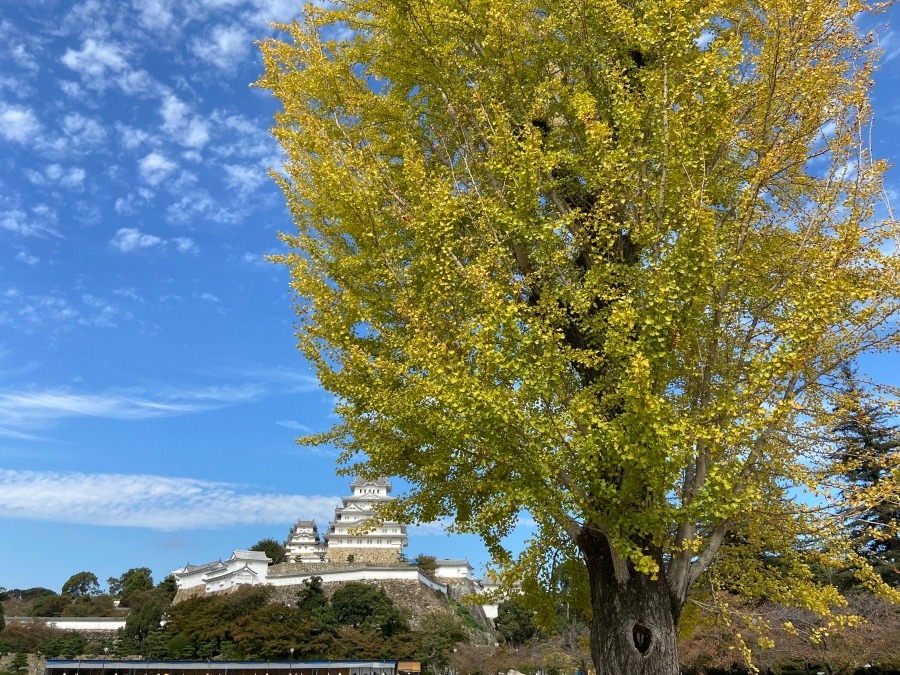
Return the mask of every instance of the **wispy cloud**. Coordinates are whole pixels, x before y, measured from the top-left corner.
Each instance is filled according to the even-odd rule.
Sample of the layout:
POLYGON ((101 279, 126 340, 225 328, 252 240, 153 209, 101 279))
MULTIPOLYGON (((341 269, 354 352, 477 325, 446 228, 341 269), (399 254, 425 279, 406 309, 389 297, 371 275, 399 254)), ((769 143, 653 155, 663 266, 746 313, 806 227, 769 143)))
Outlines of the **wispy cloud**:
POLYGON ((120 47, 113 43, 106 43, 88 37, 83 43, 81 50, 68 49, 61 59, 62 63, 79 74, 95 86, 102 87, 105 79, 109 73, 116 73, 126 70, 127 63, 120 47))
POLYGON ((8 105, 0 102, 0 136, 7 140, 24 144, 30 142, 40 130, 41 126, 34 112, 29 108, 13 105, 8 105))
POLYGON ((303 372, 299 368, 284 367, 280 368, 248 368, 228 369, 225 374, 265 382, 285 393, 305 393, 322 390, 321 385, 315 375, 303 372))
POLYGON ((55 221, 55 213, 43 207, 32 209, 32 214, 27 213, 21 209, 16 208, 5 211, 0 211, 0 228, 24 236, 41 236, 46 234, 61 236, 57 230, 50 225, 55 221))
POLYGON ((185 237, 176 237, 168 240, 153 234, 145 233, 135 228, 120 228, 109 242, 112 246, 122 252, 127 253, 142 249, 159 248, 172 244, 179 253, 197 253, 200 249, 192 239, 185 237))
POLYGON ((20 262, 33 266, 40 262, 40 259, 24 250, 21 250, 16 254, 15 259, 20 262))
POLYGON ((195 413, 253 400, 264 392, 259 386, 245 385, 177 391, 164 396, 151 396, 138 392, 75 393, 60 389, 54 390, 24 391, 0 390, 0 436, 17 437, 29 436, 59 420, 77 417, 91 417, 130 421, 195 413))
POLYGON ((123 252, 129 252, 144 248, 151 248, 163 245, 164 241, 161 237, 151 234, 143 233, 135 228, 120 228, 110 242, 112 246, 123 252))
POLYGON ((299 431, 305 433, 311 432, 310 427, 294 420, 281 420, 276 422, 277 425, 289 429, 293 431, 299 431))
POLYGON ((102 526, 139 527, 167 531, 292 522, 299 514, 325 523, 333 516, 335 506, 340 504, 340 498, 333 496, 307 496, 267 493, 250 486, 185 478, 148 475, 66 473, 0 470, 0 517, 102 526))
POLYGON ((238 62, 244 60, 250 51, 252 40, 246 30, 239 26, 216 26, 211 32, 209 36, 195 40, 192 45, 192 49, 198 57, 222 70, 229 70, 236 66, 238 62))
POLYGON ((143 157, 138 163, 139 172, 145 181, 151 185, 155 186, 161 182, 179 166, 176 163, 168 159, 164 154, 154 151, 143 157))
POLYGON ((189 148, 201 148, 208 142, 210 137, 208 125, 203 119, 191 113, 190 107, 173 94, 169 93, 164 96, 160 109, 160 113, 163 118, 162 128, 173 140, 189 148))

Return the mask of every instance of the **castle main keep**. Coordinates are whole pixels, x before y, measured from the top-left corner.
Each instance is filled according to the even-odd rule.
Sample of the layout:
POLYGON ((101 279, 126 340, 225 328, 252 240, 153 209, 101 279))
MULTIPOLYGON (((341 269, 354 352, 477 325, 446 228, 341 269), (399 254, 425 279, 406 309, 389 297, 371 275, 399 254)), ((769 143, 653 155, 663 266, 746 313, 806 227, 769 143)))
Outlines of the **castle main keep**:
POLYGON ((391 482, 383 478, 373 481, 356 478, 351 484, 352 495, 342 498, 342 505, 335 508, 335 517, 328 525, 327 531, 320 537, 316 523, 312 520, 298 520, 292 528, 285 543, 287 562, 312 564, 328 562, 337 564, 344 563, 358 563, 383 566, 394 565, 402 561, 402 551, 408 544, 406 525, 394 522, 385 522, 362 533, 356 530, 372 517, 378 505, 394 499, 391 495, 391 482))

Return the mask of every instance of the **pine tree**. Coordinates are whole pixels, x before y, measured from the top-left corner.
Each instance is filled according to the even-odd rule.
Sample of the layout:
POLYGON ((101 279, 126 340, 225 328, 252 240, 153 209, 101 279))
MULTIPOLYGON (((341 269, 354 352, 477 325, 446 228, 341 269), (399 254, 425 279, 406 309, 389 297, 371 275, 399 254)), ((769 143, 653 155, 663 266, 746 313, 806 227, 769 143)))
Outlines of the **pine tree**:
POLYGON ((898 481, 898 461, 900 446, 900 432, 897 425, 890 422, 891 415, 883 406, 872 403, 855 369, 849 364, 844 364, 840 370, 841 406, 837 413, 839 421, 834 430, 837 438, 836 465, 848 503, 853 505, 848 511, 847 535, 856 543, 857 552, 865 557, 887 584, 896 587, 900 586, 900 508, 893 485, 898 481))

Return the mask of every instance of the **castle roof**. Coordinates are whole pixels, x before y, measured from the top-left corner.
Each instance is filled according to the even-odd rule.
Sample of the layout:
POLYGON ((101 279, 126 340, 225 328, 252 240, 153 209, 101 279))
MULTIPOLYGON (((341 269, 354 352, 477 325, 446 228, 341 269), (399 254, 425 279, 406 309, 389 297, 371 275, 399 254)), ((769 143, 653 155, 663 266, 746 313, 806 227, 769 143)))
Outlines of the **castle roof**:
POLYGON ((173 573, 177 575, 192 574, 210 570, 217 568, 225 568, 224 564, 220 560, 208 563, 197 565, 187 564, 182 568, 173 573))
POLYGON ((466 558, 462 559, 437 559, 436 563, 439 567, 462 566, 472 567, 466 558))
POLYGON ((272 561, 265 553, 260 551, 242 550, 237 549, 233 551, 232 560, 254 560, 270 562, 272 561))
POLYGON ((368 486, 369 485, 382 487, 386 487, 389 494, 391 490, 391 483, 388 479, 381 477, 375 480, 363 479, 365 478, 357 477, 351 482, 351 488, 368 486))

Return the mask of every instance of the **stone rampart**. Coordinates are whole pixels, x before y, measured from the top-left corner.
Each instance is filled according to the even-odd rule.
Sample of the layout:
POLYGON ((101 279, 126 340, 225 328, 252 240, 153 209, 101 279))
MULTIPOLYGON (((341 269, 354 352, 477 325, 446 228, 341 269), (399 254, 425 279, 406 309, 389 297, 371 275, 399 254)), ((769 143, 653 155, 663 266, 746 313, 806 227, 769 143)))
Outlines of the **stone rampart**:
POLYGON ((361 564, 383 566, 405 566, 409 564, 402 559, 400 549, 396 548, 360 547, 341 547, 329 546, 327 550, 328 559, 333 564, 361 564))
MULTIPOLYGON (((417 627, 422 616, 433 611, 452 611, 444 594, 415 580, 379 579, 362 582, 379 588, 401 608, 410 615, 410 620, 413 627, 417 627)), ((275 587, 271 600, 292 605, 296 600, 297 592, 303 588, 302 584, 275 587)), ((322 584, 323 590, 329 599, 336 591, 350 583, 360 583, 351 581, 336 581, 322 584)))

